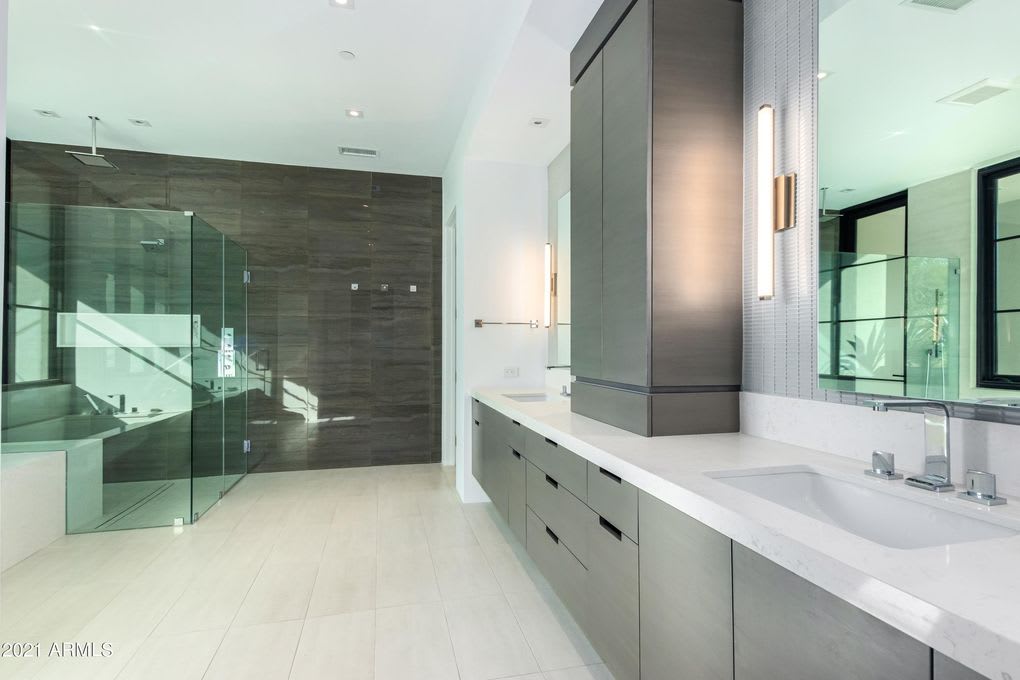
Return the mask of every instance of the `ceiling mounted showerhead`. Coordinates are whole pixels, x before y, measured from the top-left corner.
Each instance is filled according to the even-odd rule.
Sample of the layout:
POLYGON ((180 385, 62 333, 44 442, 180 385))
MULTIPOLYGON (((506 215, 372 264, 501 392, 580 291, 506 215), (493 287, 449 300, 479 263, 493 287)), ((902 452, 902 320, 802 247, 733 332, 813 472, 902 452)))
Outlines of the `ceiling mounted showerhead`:
POLYGON ((92 138, 91 153, 87 152, 75 151, 68 150, 65 153, 69 154, 86 166, 117 169, 117 166, 108 160, 102 155, 97 153, 97 124, 100 118, 90 115, 89 118, 91 122, 92 138))

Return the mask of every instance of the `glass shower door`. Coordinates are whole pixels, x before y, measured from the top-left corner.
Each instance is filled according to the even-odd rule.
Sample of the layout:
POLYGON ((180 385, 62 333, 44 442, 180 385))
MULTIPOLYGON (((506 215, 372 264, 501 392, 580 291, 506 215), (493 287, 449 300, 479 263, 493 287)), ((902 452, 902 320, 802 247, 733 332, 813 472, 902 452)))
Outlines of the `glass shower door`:
POLYGON ((192 377, 192 521, 206 512, 223 494, 224 445, 223 382, 221 375, 221 357, 224 308, 223 285, 224 237, 199 218, 192 218, 192 377))
POLYGON ((228 354, 222 361, 224 394, 223 407, 224 430, 223 434, 224 452, 223 463, 224 491, 228 490, 247 473, 246 431, 247 421, 247 306, 245 277, 247 265, 247 252, 231 240, 224 238, 224 276, 223 334, 230 342, 224 344, 228 354))
POLYGON ((192 520, 197 519, 216 503, 223 494, 247 473, 246 436, 247 412, 246 408, 247 372, 246 350, 247 314, 245 273, 247 262, 246 251, 195 216, 192 225, 193 253, 192 263, 193 353, 192 465, 193 471, 192 520))

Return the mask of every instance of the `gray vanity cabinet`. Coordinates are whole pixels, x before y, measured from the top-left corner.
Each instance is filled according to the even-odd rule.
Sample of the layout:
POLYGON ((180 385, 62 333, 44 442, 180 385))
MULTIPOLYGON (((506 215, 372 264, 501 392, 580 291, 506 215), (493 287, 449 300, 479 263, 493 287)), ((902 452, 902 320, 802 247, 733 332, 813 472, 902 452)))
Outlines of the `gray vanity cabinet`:
POLYGON ((650 75, 649 0, 638 0, 602 49, 604 93, 602 114, 603 122, 603 275, 602 380, 629 385, 648 385, 648 273, 649 185, 650 75))
MULTIPOLYGON (((642 492, 639 496, 640 570, 640 655, 642 680, 674 680, 678 677, 705 680, 733 680, 733 594, 731 584, 731 540, 664 503, 642 492)), ((750 674, 743 677, 763 680, 766 676, 750 674)), ((774 616, 767 615, 762 622, 774 622, 774 616)))
POLYGON ((584 75, 574 86, 571 93, 571 317, 571 366, 573 374, 596 378, 602 376, 602 279, 603 261, 602 240, 603 236, 602 165, 602 57, 598 55, 584 75))
POLYGON ((508 523, 512 531, 522 545, 526 545, 526 527, 527 523, 526 496, 526 476, 527 462, 522 453, 512 446, 508 451, 510 456, 507 461, 508 495, 508 523))
POLYGON ((479 424, 481 445, 472 452, 473 473, 499 513, 509 522, 508 487, 508 477, 507 470, 511 453, 508 442, 510 420, 506 416, 481 403, 479 424))
POLYGON ((930 648, 743 546, 733 544, 734 662, 736 680, 828 680, 865 679, 928 680, 931 676, 930 648))
POLYGON ((595 512, 588 510, 587 534, 588 566, 586 590, 587 612, 584 628, 592 644, 616 680, 639 680, 642 676, 640 672, 639 613, 639 546, 619 529, 595 512))
POLYGON ((988 680, 985 676, 965 667, 951 659, 937 652, 934 652, 933 661, 933 676, 934 680, 988 680))

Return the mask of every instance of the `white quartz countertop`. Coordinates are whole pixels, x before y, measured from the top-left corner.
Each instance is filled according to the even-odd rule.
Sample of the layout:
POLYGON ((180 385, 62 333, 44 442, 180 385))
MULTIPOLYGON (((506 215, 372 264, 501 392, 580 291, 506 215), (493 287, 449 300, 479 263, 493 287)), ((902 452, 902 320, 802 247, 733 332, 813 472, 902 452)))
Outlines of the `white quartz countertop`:
MULTIPOLYGON (((507 394, 534 394, 540 390, 474 390, 473 397, 538 433, 551 439, 701 522, 972 669, 997 680, 1020 679, 1020 535, 945 546, 905 550, 882 546, 736 488, 705 474, 720 471, 804 464, 829 475, 856 480, 863 478, 878 486, 903 484, 864 477, 861 462, 774 441, 738 434, 697 435, 645 438, 571 412, 569 400, 550 393, 547 401, 521 402, 507 398, 507 394)), ((947 495, 936 498, 952 510, 980 517, 986 512, 1011 522, 1020 522, 1020 500, 1010 499, 1009 505, 987 508, 947 495)), ((932 493, 911 489, 929 501, 932 493)))

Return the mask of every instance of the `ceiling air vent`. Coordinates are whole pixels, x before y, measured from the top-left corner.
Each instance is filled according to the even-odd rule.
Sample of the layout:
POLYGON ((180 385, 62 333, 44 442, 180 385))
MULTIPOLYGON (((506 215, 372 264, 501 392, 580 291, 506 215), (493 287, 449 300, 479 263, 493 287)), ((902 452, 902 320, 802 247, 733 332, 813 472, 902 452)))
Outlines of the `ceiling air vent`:
POLYGON ((904 0, 903 4, 909 6, 926 9, 930 9, 948 12, 956 12, 975 1, 973 0, 904 0))
POLYGON ((377 158, 379 154, 378 150, 373 149, 350 147, 340 146, 339 151, 341 155, 352 156, 367 158, 377 158))
POLYGON ((939 100, 939 103, 967 106, 975 106, 1012 89, 1009 83, 985 79, 939 100))

